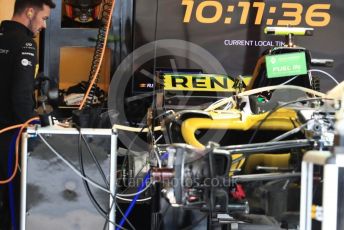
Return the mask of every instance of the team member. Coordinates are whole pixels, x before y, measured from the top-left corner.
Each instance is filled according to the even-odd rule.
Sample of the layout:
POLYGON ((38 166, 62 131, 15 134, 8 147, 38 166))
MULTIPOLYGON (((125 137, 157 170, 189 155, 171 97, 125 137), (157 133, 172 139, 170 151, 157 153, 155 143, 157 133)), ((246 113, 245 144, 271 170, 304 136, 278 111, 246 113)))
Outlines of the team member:
MULTIPOLYGON (((34 110, 34 100, 33 96, 34 86, 34 77, 37 71, 37 46, 33 38, 38 35, 41 30, 46 28, 46 22, 50 14, 50 10, 56 6, 51 0, 16 0, 12 20, 2 22, 0 26, 0 116, 0 129, 12 125, 22 123, 35 115, 34 110)), ((0 134, 0 180, 4 180, 8 177, 7 166, 7 157, 13 133, 0 134)), ((10 222, 8 195, 7 185, 0 185, 0 229, 6 230, 11 229, 10 222)), ((16 202, 19 202, 18 198, 16 195, 16 202)))

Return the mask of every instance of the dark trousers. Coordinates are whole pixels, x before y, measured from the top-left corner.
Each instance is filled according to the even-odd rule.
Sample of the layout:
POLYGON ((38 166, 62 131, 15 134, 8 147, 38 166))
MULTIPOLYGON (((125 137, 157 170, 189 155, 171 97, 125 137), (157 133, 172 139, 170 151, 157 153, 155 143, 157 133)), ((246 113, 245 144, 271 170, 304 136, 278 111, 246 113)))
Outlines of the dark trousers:
MULTIPOLYGON (((0 185, 0 230, 16 230, 19 228, 19 217, 18 212, 19 214, 20 198, 20 177, 18 171, 16 177, 10 182, 12 187, 12 191, 10 191, 10 183, 0 185), (14 229, 14 226, 12 224, 15 220, 15 225, 17 229, 14 229), (14 201, 11 204, 10 200, 14 201)), ((11 131, 1 134, 0 135, 0 179, 3 180, 7 179, 12 174, 15 160, 13 155, 12 157, 12 163, 10 172, 8 167, 9 152, 12 139, 15 132, 11 131)))

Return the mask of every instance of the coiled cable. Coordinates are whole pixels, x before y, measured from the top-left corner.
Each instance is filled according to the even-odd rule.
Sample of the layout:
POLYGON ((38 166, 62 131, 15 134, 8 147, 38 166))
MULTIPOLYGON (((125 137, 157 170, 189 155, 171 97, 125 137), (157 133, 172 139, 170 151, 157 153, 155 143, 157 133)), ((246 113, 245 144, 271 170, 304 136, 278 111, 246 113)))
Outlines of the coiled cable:
POLYGON ((96 85, 99 79, 99 72, 106 48, 107 40, 109 32, 111 21, 112 16, 114 9, 115 4, 115 0, 105 0, 103 3, 102 12, 100 21, 100 25, 98 31, 97 39, 93 57, 89 77, 89 86, 79 107, 79 111, 85 107, 91 107, 96 88, 96 85))

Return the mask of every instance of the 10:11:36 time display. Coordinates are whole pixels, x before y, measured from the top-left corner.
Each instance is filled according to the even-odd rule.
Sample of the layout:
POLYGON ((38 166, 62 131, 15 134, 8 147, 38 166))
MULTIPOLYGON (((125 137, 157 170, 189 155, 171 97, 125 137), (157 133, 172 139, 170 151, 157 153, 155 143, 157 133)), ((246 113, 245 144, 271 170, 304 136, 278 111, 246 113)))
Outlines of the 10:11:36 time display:
POLYGON ((240 19, 239 24, 247 24, 250 12, 254 9, 256 13, 254 23, 256 25, 267 24, 265 25, 290 26, 298 26, 304 21, 308 26, 315 27, 323 27, 328 25, 331 19, 329 11, 331 4, 327 3, 317 4, 312 4, 306 9, 301 3, 292 3, 284 2, 277 6, 266 6, 265 2, 258 2, 240 1, 236 4, 223 6, 223 3, 216 0, 208 0, 195 3, 195 0, 182 0, 182 5, 186 6, 183 22, 188 24, 194 14, 196 20, 200 23, 209 24, 218 22, 225 16, 223 20, 224 24, 232 24, 232 19, 231 14, 237 13, 238 10, 240 14, 240 19), (269 16, 273 16, 279 10, 283 17, 276 19, 269 16), (215 12, 211 15, 204 15, 208 11, 215 12), (265 16, 266 20, 264 22, 262 17, 265 16))

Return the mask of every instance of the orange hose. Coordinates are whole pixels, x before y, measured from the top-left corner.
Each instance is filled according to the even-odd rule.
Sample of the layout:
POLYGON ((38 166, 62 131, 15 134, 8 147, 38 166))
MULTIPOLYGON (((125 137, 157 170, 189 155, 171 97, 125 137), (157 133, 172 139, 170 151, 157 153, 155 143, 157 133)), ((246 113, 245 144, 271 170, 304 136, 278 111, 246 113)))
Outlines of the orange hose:
POLYGON ((14 169, 12 174, 9 178, 4 180, 0 180, 0 185, 3 184, 10 183, 8 182, 12 181, 16 174, 18 169, 19 163, 19 143, 20 137, 24 129, 28 126, 31 121, 38 120, 39 118, 37 117, 35 117, 30 119, 24 123, 20 125, 16 125, 0 130, 0 133, 5 132, 4 130, 9 131, 7 130, 14 129, 13 127, 19 128, 20 127, 21 127, 16 140, 15 158, 15 164, 14 169))
POLYGON ((83 108, 86 101, 91 90, 93 85, 94 85, 97 78, 96 76, 98 75, 100 68, 101 64, 103 60, 107 43, 108 35, 111 22, 111 20, 115 4, 115 2, 117 1, 113 0, 113 2, 110 13, 110 17, 107 23, 105 36, 105 40, 102 49, 101 57, 96 70, 92 78, 92 80, 90 84, 78 109, 80 110, 83 108))
POLYGON ((15 125, 8 127, 5 128, 0 130, 0 134, 8 131, 14 129, 19 128, 24 124, 17 124, 19 125, 15 125))

